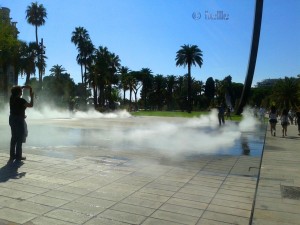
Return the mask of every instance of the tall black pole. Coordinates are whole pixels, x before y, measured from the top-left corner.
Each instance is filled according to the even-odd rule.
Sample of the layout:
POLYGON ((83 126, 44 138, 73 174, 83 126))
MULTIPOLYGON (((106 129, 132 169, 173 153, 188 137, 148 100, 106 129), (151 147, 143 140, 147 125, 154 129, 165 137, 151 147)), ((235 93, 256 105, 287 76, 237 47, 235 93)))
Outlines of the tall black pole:
POLYGON ((241 98, 237 109, 236 114, 239 115, 242 113, 243 109, 246 104, 248 100, 251 88, 256 62, 259 43, 260 34, 262 17, 263 7, 263 0, 256 0, 255 12, 254 23, 252 41, 250 56, 249 61, 247 74, 245 79, 244 86, 241 98))

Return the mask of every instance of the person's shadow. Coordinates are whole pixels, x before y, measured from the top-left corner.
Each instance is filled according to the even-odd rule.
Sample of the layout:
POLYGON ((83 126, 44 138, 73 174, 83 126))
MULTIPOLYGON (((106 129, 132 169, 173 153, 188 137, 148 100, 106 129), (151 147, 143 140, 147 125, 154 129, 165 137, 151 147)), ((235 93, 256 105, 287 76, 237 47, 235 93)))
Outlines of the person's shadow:
POLYGON ((18 170, 24 163, 20 161, 8 161, 6 165, 5 165, 1 168, 0 169, 0 183, 8 181, 10 179, 19 179, 25 176, 26 172, 23 172, 19 173, 18 170))

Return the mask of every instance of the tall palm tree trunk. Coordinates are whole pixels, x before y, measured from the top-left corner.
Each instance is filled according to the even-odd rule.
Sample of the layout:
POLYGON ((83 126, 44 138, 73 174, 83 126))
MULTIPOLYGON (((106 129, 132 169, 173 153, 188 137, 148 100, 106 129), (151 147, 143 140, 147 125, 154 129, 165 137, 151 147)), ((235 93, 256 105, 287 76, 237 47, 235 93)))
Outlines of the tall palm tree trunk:
POLYGON ((189 62, 188 67, 188 107, 187 112, 190 113, 191 113, 192 109, 192 103, 191 94, 192 96, 191 91, 191 65, 189 62))
MULTIPOLYGON (((83 67, 82 62, 81 63, 80 61, 81 74, 82 84, 84 84, 84 78, 83 71, 83 67)), ((82 60, 82 59, 81 57, 81 62, 82 60)))
POLYGON ((130 91, 129 104, 129 111, 132 111, 132 90, 133 92, 132 87, 130 87, 130 91))
POLYGON ((38 44, 38 26, 36 24, 35 29, 36 43, 38 47, 39 42, 38 44))
POLYGON ((26 79, 25 84, 28 85, 30 80, 30 76, 31 74, 30 73, 26 73, 26 79))
POLYGON ((97 98, 98 94, 97 86, 95 85, 93 85, 93 97, 95 110, 97 108, 98 104, 97 98))
POLYGON ((255 12, 254 25, 253 30, 252 43, 249 62, 248 67, 247 75, 246 76, 243 90, 239 105, 236 114, 238 115, 242 114, 243 108, 246 104, 249 97, 255 68, 256 62, 259 43, 260 34, 262 17, 263 7, 263 0, 256 0, 255 12))
POLYGON ((125 106, 125 101, 126 91, 124 87, 123 92, 123 103, 125 106))

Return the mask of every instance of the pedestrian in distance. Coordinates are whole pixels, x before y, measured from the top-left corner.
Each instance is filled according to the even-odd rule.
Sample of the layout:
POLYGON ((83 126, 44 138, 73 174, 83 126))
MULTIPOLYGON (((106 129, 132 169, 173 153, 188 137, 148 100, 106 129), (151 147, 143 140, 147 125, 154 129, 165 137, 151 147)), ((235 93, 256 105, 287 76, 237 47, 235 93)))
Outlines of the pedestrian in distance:
POLYGON ((295 114, 293 110, 291 108, 288 113, 288 117, 290 121, 290 122, 293 126, 294 123, 294 120, 295 114))
POLYGON ((300 109, 298 109, 298 111, 296 113, 296 117, 295 121, 297 121, 298 129, 298 134, 300 137, 300 109))
POLYGON ((22 143, 25 142, 27 133, 27 126, 25 120, 26 117, 25 112, 26 108, 34 107, 33 106, 34 92, 33 94, 31 86, 28 85, 24 86, 15 86, 11 88, 10 107, 9 126, 10 124, 11 130, 10 155, 9 161, 18 160, 16 161, 27 160, 22 154, 22 143), (23 89, 30 89, 30 101, 29 103, 21 97, 23 93, 23 89))
POLYGON ((231 107, 228 106, 227 108, 226 115, 226 119, 231 119, 229 120, 233 119, 231 117, 231 107))
POLYGON ((271 136, 276 136, 276 131, 277 117, 278 115, 276 107, 274 105, 272 106, 271 107, 269 114, 269 120, 270 126, 271 136))
POLYGON ((287 128, 289 124, 288 111, 287 109, 284 109, 282 112, 280 119, 281 120, 282 132, 282 137, 287 136, 287 128))
POLYGON ((225 120, 224 116, 225 112, 225 109, 223 104, 221 104, 218 108, 218 117, 220 127, 223 123, 223 125, 225 124, 225 120))
POLYGON ((260 122, 262 123, 260 124, 264 124, 265 122, 265 109, 262 107, 260 107, 258 114, 260 122))

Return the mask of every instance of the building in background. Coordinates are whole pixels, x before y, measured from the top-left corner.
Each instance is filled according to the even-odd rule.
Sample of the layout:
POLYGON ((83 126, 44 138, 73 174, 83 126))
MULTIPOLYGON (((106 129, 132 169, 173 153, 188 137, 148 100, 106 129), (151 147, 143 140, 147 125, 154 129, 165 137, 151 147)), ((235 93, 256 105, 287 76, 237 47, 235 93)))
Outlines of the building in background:
MULTIPOLYGON (((8 87, 17 84, 17 76, 18 76, 15 71, 13 64, 9 59, 11 58, 10 55, 10 50, 11 50, 7 44, 6 43, 7 39, 2 32, 2 38, 0 32, 0 102, 5 100, 4 99, 6 95, 7 97, 8 93, 8 87)), ((11 36, 17 40, 19 31, 18 30, 16 26, 17 22, 13 22, 10 17, 10 9, 5 7, 0 7, 0 30, 5 28, 6 27, 10 27, 11 36)))

